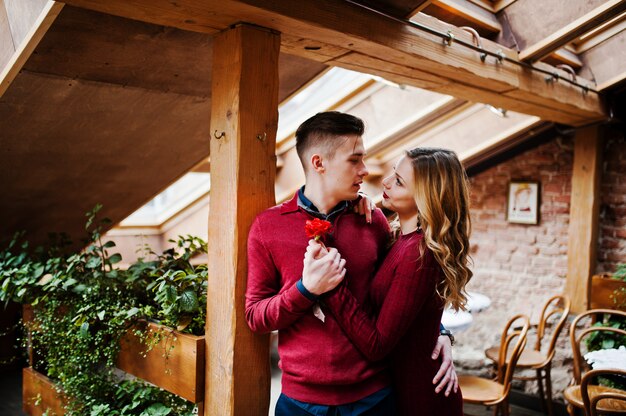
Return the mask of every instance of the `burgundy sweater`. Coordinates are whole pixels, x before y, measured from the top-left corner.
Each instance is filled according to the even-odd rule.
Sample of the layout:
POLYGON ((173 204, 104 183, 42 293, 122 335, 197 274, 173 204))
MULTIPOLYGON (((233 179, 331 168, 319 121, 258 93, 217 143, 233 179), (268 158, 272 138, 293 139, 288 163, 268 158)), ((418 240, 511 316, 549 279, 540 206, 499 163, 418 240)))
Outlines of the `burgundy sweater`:
MULTIPOLYGON (((305 222, 313 217, 297 206, 297 194, 292 200, 264 211, 253 221, 248 240, 248 282, 246 296, 246 319, 251 329, 259 334, 279 329, 278 349, 282 371, 282 392, 288 396, 303 402, 327 405, 338 405, 357 401, 391 384, 387 366, 380 362, 371 362, 356 348, 342 330, 334 317, 327 313, 325 323, 318 320, 312 313, 313 302, 298 291, 296 283, 302 276, 304 255, 309 241, 304 230, 305 222)), ((364 216, 354 214, 351 209, 347 209, 333 219, 333 233, 325 239, 326 246, 337 248, 346 260, 348 288, 357 302, 363 302, 368 294, 370 284, 379 261, 384 255, 388 237, 388 224, 380 209, 373 213, 372 224, 366 224, 364 216)))
POLYGON ((426 249, 423 256, 419 256, 419 245, 422 238, 422 233, 414 232, 403 236, 394 244, 377 273, 371 286, 369 299, 372 315, 361 308, 359 298, 352 294, 350 288, 342 283, 337 289, 324 298, 324 303, 358 349, 371 360, 378 360, 390 354, 393 385, 397 400, 399 415, 448 416, 462 416, 462 399, 460 391, 447 397, 442 393, 435 393, 432 381, 441 364, 441 360, 432 360, 431 355, 437 342, 444 301, 436 294, 436 287, 443 277, 443 273, 430 250, 426 249))

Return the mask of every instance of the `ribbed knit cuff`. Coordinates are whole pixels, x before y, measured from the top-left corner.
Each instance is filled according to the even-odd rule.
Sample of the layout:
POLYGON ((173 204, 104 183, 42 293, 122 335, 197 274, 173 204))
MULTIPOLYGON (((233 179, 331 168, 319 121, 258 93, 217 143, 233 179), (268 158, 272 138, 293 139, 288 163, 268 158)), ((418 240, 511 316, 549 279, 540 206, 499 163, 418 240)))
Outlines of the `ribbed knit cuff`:
POLYGON ((316 301, 318 297, 318 296, 314 294, 307 290, 303 283, 302 278, 296 282, 296 286, 299 291, 303 295, 308 299, 312 301, 316 301))

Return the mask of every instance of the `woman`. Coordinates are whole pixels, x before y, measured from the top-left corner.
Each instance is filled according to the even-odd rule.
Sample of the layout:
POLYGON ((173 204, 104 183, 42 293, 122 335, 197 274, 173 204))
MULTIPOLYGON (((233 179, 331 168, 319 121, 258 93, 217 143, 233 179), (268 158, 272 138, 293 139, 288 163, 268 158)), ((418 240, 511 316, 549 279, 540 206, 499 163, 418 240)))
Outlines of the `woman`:
MULTIPOLYGON (((383 206, 397 213, 400 233, 373 280, 370 291, 370 315, 358 304, 345 284, 322 296, 324 310, 333 314, 344 331, 358 349, 372 361, 389 357, 399 415, 446 416, 462 415, 462 399, 460 390, 447 395, 435 393, 431 382, 441 363, 430 358, 439 334, 439 327, 444 306, 450 306, 456 310, 464 308, 466 297, 463 293, 472 273, 468 267, 469 234, 470 230, 468 183, 466 174, 455 153, 445 149, 417 148, 407 152, 397 163, 392 175, 384 179, 383 206)), ((305 256, 305 263, 315 261, 322 248, 318 243, 311 242, 305 256)))

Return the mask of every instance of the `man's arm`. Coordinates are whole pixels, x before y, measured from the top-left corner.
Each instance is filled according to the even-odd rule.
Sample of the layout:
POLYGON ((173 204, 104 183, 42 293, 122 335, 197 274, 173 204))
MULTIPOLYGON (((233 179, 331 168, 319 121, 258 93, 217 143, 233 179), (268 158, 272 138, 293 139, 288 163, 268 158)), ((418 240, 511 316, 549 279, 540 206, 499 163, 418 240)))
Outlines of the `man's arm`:
POLYGON ((293 284, 281 292, 280 277, 269 250, 265 245, 261 221, 257 218, 253 223, 248 238, 248 277, 246 295, 245 315, 249 326, 254 332, 265 333, 288 327, 310 309, 315 301, 308 298, 298 289, 297 285, 293 284))

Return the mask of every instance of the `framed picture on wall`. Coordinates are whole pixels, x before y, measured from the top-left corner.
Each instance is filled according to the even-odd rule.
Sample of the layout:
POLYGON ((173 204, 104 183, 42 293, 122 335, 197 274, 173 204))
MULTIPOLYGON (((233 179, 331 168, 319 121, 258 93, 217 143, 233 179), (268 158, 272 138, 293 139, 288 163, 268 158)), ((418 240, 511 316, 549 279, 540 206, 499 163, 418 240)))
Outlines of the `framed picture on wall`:
POLYGON ((538 224, 539 220, 539 182, 535 181, 520 181, 509 181, 507 204, 507 219, 509 223, 532 224, 538 224))

